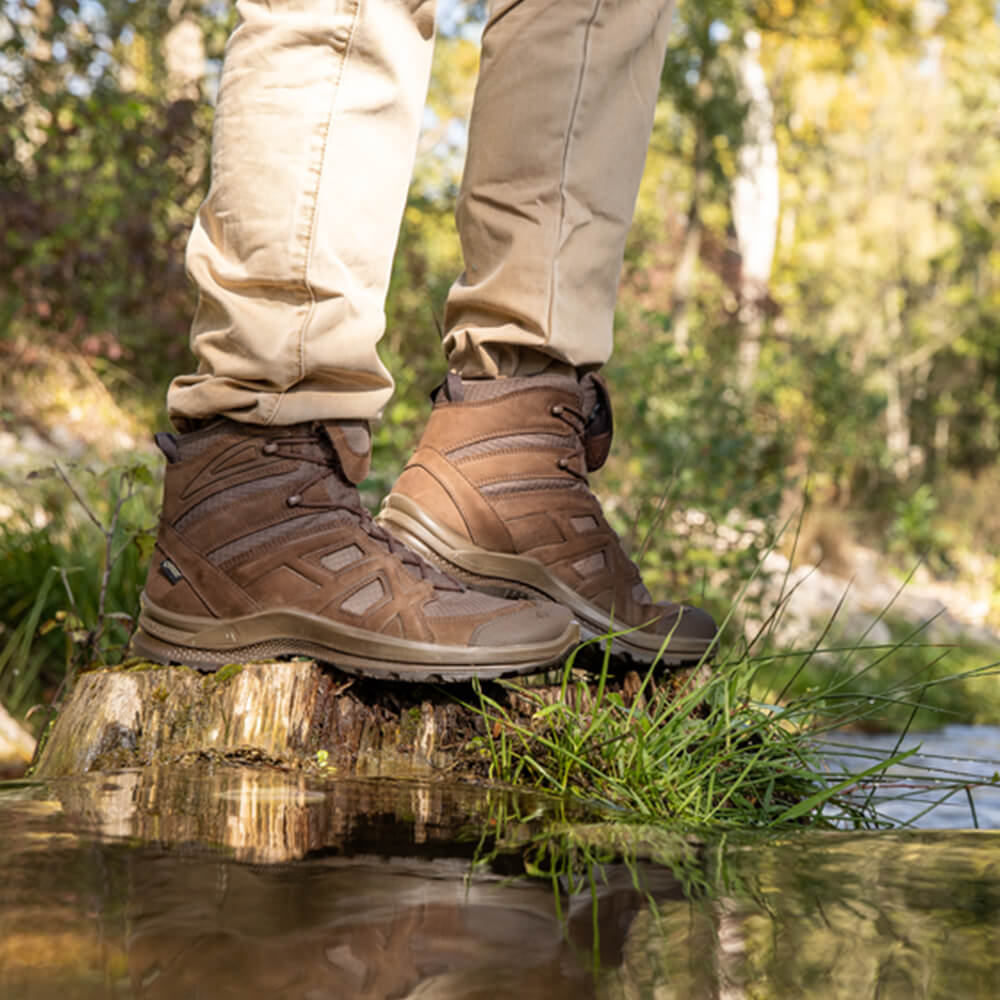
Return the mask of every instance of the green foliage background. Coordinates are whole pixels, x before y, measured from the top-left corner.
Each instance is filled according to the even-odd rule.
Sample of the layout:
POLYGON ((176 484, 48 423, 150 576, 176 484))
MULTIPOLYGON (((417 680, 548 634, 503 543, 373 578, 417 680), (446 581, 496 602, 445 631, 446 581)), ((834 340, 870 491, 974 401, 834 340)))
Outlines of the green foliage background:
MULTIPOLYGON (((997 448, 1000 436, 1000 35, 994 6, 984 0, 957 0, 940 9, 898 1, 840 0, 818 6, 794 0, 681 0, 664 72, 657 121, 622 278, 615 355, 609 367, 619 430, 614 457, 599 483, 612 520, 638 552, 653 591, 696 596, 720 616, 786 521, 802 504, 807 481, 814 505, 840 511, 851 533, 878 546, 901 567, 924 555, 940 573, 960 575, 964 553, 1000 559, 997 448), (751 368, 746 361, 747 316, 731 202, 750 109, 740 70, 748 42, 755 37, 774 112, 781 196, 776 256, 764 304, 759 357, 751 368), (682 273, 682 256, 694 231, 699 237, 690 273, 682 273)), ((185 235, 207 184, 214 81, 235 11, 212 0, 29 1, 0 7, 0 360, 22 358, 24 343, 83 359, 142 425, 163 424, 161 399, 168 379, 192 363, 185 343, 194 296, 182 269, 185 235), (163 50, 170 28, 184 18, 198 26, 206 49, 205 77, 196 91, 176 91, 163 50)), ((449 285, 462 266, 451 217, 461 169, 461 135, 475 80, 477 4, 452 4, 438 40, 427 119, 393 274, 383 352, 400 388, 377 433, 372 493, 384 491, 405 459, 427 412, 426 395, 443 373, 437 329, 449 285)), ((12 558, 45 535, 28 515, 33 489, 14 482, 15 507, 0 544, 4 626, 16 630, 42 582, 12 558)), ((16 434, 27 410, 9 370, 0 377, 0 422, 16 434)), ((51 560, 71 564, 80 533, 50 530, 51 560)), ((138 574, 128 570, 114 600, 134 609, 138 574)), ((49 497, 48 524, 74 523, 49 497)))

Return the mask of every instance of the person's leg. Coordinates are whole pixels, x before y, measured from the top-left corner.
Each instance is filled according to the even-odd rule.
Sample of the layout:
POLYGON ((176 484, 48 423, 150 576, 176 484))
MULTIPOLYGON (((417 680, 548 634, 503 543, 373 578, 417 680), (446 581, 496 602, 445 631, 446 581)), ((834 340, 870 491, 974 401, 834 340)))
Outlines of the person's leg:
POLYGON ((466 268, 449 295, 444 343, 452 373, 437 394, 434 410, 417 451, 384 505, 380 518, 397 536, 474 586, 501 593, 541 594, 572 609, 586 632, 600 635, 612 627, 634 629, 615 640, 614 649, 640 662, 697 660, 711 648, 716 624, 700 609, 653 601, 589 488, 588 473, 602 466, 612 437, 610 401, 603 380, 591 373, 610 357, 614 307, 624 247, 650 136, 672 4, 645 0, 523 0, 494 3, 484 36, 483 58, 470 127, 469 150, 457 215, 466 268))
POLYGON ((375 350, 384 328, 384 301, 399 225, 410 180, 433 45, 434 0, 238 0, 240 23, 227 44, 212 143, 212 187, 196 221, 188 246, 188 268, 200 292, 191 345, 199 361, 198 373, 177 377, 168 393, 168 410, 177 424, 221 415, 256 424, 288 424, 310 419, 377 417, 392 393, 392 381, 375 350))
POLYGON ((379 414, 393 386, 374 349, 383 327, 383 300, 412 163, 432 44, 433 4, 384 0, 239 0, 240 23, 227 49, 213 143, 213 184, 190 241, 189 264, 201 295, 192 341, 200 362, 198 373, 174 380, 167 406, 182 434, 157 436, 167 460, 163 510, 134 645, 139 654, 161 662, 179 662, 210 669, 235 661, 298 654, 318 657, 354 673, 411 680, 499 676, 536 669, 562 659, 579 632, 569 612, 559 606, 486 597, 442 576, 372 523, 355 486, 367 474, 370 446, 367 420, 379 414))
POLYGON ((483 38, 482 64, 470 123, 469 146, 456 216, 466 266, 447 302, 444 345, 451 369, 466 377, 531 374, 543 356, 583 370, 599 367, 611 356, 614 309, 624 248, 648 147, 673 3, 667 0, 500 0, 492 5, 483 38))

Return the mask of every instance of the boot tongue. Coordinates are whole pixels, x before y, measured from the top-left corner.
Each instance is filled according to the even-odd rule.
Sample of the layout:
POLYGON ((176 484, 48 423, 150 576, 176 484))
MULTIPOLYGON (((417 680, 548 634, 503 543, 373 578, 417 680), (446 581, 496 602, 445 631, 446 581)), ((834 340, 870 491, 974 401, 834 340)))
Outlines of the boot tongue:
POLYGON ((338 457, 344 476, 351 484, 356 485, 366 479, 370 471, 371 435, 367 420, 328 420, 322 422, 322 426, 338 457))
POLYGON ((613 418, 609 393, 604 378, 596 373, 589 373, 580 380, 582 409, 586 423, 583 439, 587 469, 592 472, 603 466, 609 454, 613 435, 613 418))
POLYGON ((159 432, 154 435, 154 441, 167 460, 168 464, 173 464, 181 460, 180 450, 177 439, 173 434, 163 432, 159 432))

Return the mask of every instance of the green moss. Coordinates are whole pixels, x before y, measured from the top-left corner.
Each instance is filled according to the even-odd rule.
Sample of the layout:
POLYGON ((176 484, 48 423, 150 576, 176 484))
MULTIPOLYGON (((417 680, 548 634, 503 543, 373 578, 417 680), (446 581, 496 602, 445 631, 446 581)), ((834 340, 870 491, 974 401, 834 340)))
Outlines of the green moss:
POLYGON ((56 717, 54 713, 50 713, 50 717, 38 737, 34 756, 26 772, 25 776, 30 778, 34 775, 37 764, 41 760, 43 751, 50 737, 55 725, 56 717))
POLYGON ((217 686, 228 682, 242 673, 245 665, 237 663, 233 663, 225 665, 215 672, 205 677, 206 682, 217 686))
POLYGON ((409 745, 414 743, 418 733, 422 718, 421 708, 418 706, 413 706, 401 714, 399 724, 399 742, 405 745, 409 745))

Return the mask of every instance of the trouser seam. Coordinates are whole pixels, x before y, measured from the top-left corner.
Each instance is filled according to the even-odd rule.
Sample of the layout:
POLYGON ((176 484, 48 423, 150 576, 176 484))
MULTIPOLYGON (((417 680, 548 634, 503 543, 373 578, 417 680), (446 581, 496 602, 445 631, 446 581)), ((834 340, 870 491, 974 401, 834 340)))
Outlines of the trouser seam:
POLYGON ((551 340, 554 332, 553 325, 555 321, 554 310, 556 300, 559 263, 558 258, 558 251, 562 242, 566 213, 566 183, 569 159, 573 142, 573 136, 589 61, 591 34, 602 5, 603 0, 596 0, 593 7, 584 32, 582 60, 568 120, 561 162, 559 184, 559 215, 556 230, 551 273, 550 271, 547 334, 547 340, 551 340))

